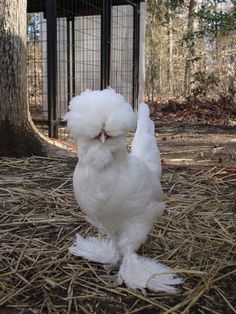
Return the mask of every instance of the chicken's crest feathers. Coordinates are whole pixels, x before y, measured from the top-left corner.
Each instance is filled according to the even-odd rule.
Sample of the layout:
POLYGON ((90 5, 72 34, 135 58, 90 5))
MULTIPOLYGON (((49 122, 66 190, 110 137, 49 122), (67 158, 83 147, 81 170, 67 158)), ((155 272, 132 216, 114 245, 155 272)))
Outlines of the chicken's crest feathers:
POLYGON ((136 115, 133 111, 132 107, 125 101, 124 97, 116 93, 112 88, 102 90, 86 90, 78 96, 76 96, 70 101, 69 110, 64 116, 64 120, 67 121, 68 128, 73 137, 76 139, 81 137, 86 138, 92 138, 98 135, 103 128, 109 136, 115 136, 124 135, 127 131, 136 129, 136 115))

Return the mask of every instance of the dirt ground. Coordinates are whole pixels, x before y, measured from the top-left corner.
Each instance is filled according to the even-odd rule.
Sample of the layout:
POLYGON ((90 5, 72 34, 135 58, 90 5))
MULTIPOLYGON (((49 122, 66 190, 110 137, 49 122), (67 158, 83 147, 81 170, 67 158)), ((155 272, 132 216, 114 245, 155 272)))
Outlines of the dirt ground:
MULTIPOLYGON (((225 314, 236 313, 235 285, 236 201, 236 130, 233 124, 235 116, 230 117, 231 124, 199 124, 189 111, 181 122, 181 109, 178 113, 168 112, 163 113, 154 109, 153 119, 156 125, 156 134, 160 149, 163 166, 162 186, 166 197, 167 208, 164 215, 155 225, 148 239, 140 250, 140 254, 155 258, 175 269, 185 279, 176 295, 168 295, 164 293, 148 293, 144 295, 139 291, 134 291, 123 286, 115 287, 106 278, 107 273, 101 266, 70 255, 68 249, 72 244, 77 231, 84 236, 98 234, 86 221, 74 199, 72 183, 72 174, 77 160, 35 157, 18 159, 0 158, 0 314, 76 313, 113 314, 131 314, 135 313, 148 314, 196 314, 225 314), (186 124, 186 117, 192 121, 186 124)), ((229 121, 228 112, 222 120, 229 121)), ((128 136, 128 143, 131 143, 132 136, 128 136)), ((219 111, 217 123, 221 122, 219 111)))
MULTIPOLYGON (((28 158, 0 158, 0 314, 72 314, 76 313, 107 314, 138 314, 226 314, 235 313, 235 285, 236 223, 234 194, 236 181, 236 174, 196 170, 187 168, 164 166, 162 185, 165 195, 167 207, 165 213, 155 224, 139 253, 155 259, 173 268, 185 281, 179 286, 176 296, 160 292, 156 293, 149 292, 145 295, 140 291, 129 289, 124 285, 116 288, 107 278, 107 272, 102 266, 71 255, 67 249, 72 245, 77 232, 83 236, 97 236, 97 231, 87 223, 74 198, 72 183, 72 175, 77 159, 32 157, 28 158)), ((160 140, 166 145, 168 141, 160 140)))
POLYGON ((225 128, 214 126, 193 126, 189 125, 185 126, 157 125, 156 132, 162 157, 163 164, 169 164, 182 166, 185 165, 198 166, 198 167, 202 166, 236 168, 236 128, 225 128))
POLYGON ((155 123, 156 127, 157 136, 162 156, 163 164, 172 164, 180 166, 189 165, 196 167, 236 167, 236 104, 235 100, 229 98, 213 99, 201 98, 203 99, 191 98, 177 100, 173 99, 159 99, 149 104, 151 112, 151 116, 155 123))

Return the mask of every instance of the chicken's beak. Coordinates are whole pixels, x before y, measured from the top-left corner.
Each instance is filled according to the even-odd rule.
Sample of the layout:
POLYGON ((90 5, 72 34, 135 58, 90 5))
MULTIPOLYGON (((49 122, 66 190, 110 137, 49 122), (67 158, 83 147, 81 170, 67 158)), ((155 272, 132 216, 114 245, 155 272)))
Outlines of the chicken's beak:
POLYGON ((105 143, 106 139, 107 139, 107 135, 105 131, 103 130, 102 130, 99 136, 99 138, 101 142, 101 143, 105 143))

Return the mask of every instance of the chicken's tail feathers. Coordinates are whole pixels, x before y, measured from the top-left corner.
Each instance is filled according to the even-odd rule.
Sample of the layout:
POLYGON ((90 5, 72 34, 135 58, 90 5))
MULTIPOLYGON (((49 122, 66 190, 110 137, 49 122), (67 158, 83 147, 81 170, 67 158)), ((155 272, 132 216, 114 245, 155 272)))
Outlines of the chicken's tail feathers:
POLYGON ((151 134, 153 134, 155 130, 154 122, 150 119, 150 112, 149 108, 147 104, 143 102, 139 104, 138 115, 138 125, 137 130, 141 131, 145 131, 151 134))
POLYGON ((160 155, 155 136, 155 127, 154 123, 150 118, 150 111, 148 105, 145 103, 140 103, 138 113, 138 120, 137 127, 132 144, 131 150, 133 155, 138 157, 153 171, 160 177, 162 170, 160 155))
POLYGON ((179 277, 176 274, 171 268, 163 264, 157 262, 149 258, 140 256, 134 253, 124 256, 118 275, 118 279, 120 283, 124 282, 129 288, 135 289, 139 289, 143 291, 146 289, 153 291, 162 291, 170 293, 177 293, 176 285, 180 284, 184 281, 179 277))
POLYGON ((120 258, 119 253, 116 249, 112 241, 106 238, 98 239, 94 237, 83 238, 83 237, 78 234, 76 234, 76 239, 74 244, 71 248, 70 246, 69 252, 74 255, 79 256, 88 260, 104 264, 110 264, 114 265, 118 262, 120 258))

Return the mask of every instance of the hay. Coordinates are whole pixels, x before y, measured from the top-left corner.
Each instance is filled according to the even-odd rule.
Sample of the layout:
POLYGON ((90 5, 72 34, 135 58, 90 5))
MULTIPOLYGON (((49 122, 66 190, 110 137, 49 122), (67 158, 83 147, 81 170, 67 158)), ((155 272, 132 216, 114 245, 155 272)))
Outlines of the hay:
POLYGON ((167 202, 167 212, 156 224, 149 238, 140 251, 145 254, 174 268, 185 280, 177 295, 168 295, 164 293, 149 293, 145 295, 138 291, 133 291, 124 287, 113 287, 106 277, 106 271, 100 266, 72 256, 68 252, 77 231, 84 235, 97 233, 94 229, 86 223, 83 215, 78 209, 72 193, 72 174, 76 160, 33 157, 26 159, 0 159, 0 202, 2 206, 0 213, 1 228, 0 233, 0 304, 3 308, 3 313, 153 313, 235 313, 236 243, 234 191, 236 182, 236 175, 219 171, 215 173, 208 171, 193 172, 182 170, 165 169, 162 180, 167 202))

